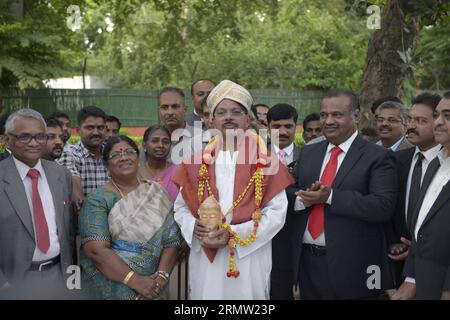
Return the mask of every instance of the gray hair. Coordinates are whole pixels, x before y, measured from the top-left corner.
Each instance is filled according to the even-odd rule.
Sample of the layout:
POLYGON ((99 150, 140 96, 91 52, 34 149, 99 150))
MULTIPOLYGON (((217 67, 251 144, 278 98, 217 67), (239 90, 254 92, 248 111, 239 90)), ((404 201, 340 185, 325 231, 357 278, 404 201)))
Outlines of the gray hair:
POLYGON ((6 122, 5 125, 5 134, 12 133, 15 129, 15 122, 17 119, 30 118, 40 121, 43 125, 45 129, 47 127, 46 123, 42 115, 38 112, 32 109, 26 108, 22 109, 20 109, 14 112, 8 117, 6 122))
POLYGON ((393 101, 387 101, 383 103, 376 109, 380 111, 384 109, 395 109, 400 111, 400 117, 404 125, 405 124, 406 124, 409 114, 409 109, 404 105, 400 103, 393 101))

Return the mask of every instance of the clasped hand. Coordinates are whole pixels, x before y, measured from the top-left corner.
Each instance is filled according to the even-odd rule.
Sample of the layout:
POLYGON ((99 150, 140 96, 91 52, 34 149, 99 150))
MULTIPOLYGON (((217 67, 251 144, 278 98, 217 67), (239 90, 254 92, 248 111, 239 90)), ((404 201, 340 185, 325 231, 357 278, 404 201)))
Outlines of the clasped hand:
POLYGON ((294 193, 301 198, 304 205, 308 207, 313 205, 326 203, 331 193, 331 188, 323 184, 319 181, 315 181, 310 187, 305 190, 299 190, 298 192, 294 193))
POLYGON ((228 244, 229 236, 227 229, 221 228, 213 231, 209 231, 201 222, 200 220, 196 220, 194 227, 194 234, 200 242, 202 246, 210 248, 220 248, 224 247, 228 244))

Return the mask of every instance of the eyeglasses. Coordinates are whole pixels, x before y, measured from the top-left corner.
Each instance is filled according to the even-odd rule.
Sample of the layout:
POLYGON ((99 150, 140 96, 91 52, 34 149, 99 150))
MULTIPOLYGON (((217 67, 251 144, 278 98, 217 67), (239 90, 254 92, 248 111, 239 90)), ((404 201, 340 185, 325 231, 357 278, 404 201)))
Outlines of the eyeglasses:
POLYGON ((376 117, 375 120, 376 122, 381 124, 382 123, 385 121, 386 121, 390 124, 397 124, 401 122, 402 122, 402 120, 398 118, 391 117, 386 119, 387 118, 380 117, 376 117))
MULTIPOLYGON (((235 110, 231 110, 231 116, 235 117, 239 117, 246 113, 242 110, 238 109, 233 109, 235 110)), ((224 109, 220 109, 215 112, 215 116, 220 117, 225 117, 228 113, 228 111, 224 109)))
POLYGON ((128 158, 133 156, 137 154, 137 152, 133 149, 128 149, 121 152, 115 152, 111 154, 110 155, 108 158, 110 160, 116 160, 123 156, 128 157, 128 158))
POLYGON ((11 136, 17 139, 20 143, 24 144, 28 144, 29 143, 34 139, 37 143, 42 144, 47 142, 48 138, 48 136, 44 133, 42 133, 34 135, 28 134, 26 133, 18 135, 11 133, 7 133, 11 136))

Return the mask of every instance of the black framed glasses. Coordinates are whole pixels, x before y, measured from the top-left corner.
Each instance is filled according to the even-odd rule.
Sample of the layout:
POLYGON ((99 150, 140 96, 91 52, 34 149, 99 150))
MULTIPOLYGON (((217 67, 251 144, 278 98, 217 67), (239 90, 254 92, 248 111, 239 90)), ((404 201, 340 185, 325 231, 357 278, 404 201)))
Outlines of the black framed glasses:
POLYGON ((123 156, 128 157, 128 158, 133 156, 137 154, 137 152, 133 149, 129 149, 119 152, 115 152, 109 155, 108 159, 111 160, 116 160, 123 156))
POLYGON ((28 144, 29 143, 34 139, 37 143, 42 144, 47 142, 48 138, 47 134, 43 133, 38 133, 40 134, 33 135, 26 133, 21 134, 17 135, 12 133, 7 133, 11 136, 17 139, 20 143, 24 144, 28 144))

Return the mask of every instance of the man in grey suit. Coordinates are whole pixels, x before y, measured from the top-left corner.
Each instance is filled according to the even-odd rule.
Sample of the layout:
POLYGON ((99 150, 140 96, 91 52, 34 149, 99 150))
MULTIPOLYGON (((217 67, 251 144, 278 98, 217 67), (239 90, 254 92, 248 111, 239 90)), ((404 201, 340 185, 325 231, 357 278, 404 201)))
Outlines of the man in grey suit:
POLYGON ((10 115, 5 126, 5 132, 8 138, 8 145, 11 151, 11 156, 0 164, 0 298, 64 298, 67 291, 65 276, 67 267, 72 264, 72 238, 70 206, 71 188, 71 177, 69 171, 56 163, 40 159, 47 140, 45 121, 39 113, 31 109, 21 109, 10 115))

